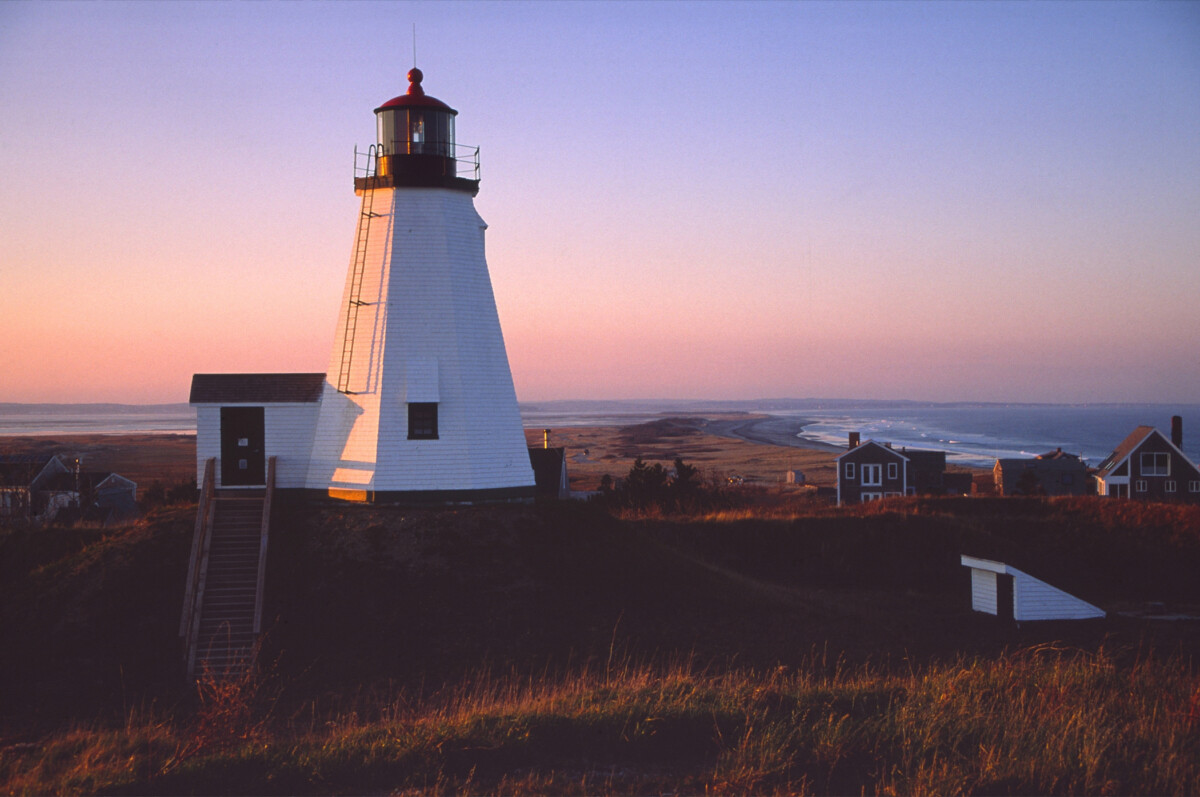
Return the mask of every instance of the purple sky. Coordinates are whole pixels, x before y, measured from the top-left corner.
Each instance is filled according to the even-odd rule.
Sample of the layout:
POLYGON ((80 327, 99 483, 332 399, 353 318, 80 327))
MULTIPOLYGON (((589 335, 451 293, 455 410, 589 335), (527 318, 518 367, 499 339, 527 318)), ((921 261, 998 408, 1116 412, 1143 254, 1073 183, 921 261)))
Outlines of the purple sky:
POLYGON ((184 401, 194 371, 324 371, 332 343, 358 206, 350 183, 352 149, 374 141, 374 107, 405 89, 415 22, 425 89, 458 110, 458 141, 481 146, 483 183, 475 205, 488 224, 488 259, 519 399, 823 396, 941 400, 1197 402, 1200 398, 1200 4, 1190 3, 43 3, 7 2, 0 12, 0 401, 184 401))

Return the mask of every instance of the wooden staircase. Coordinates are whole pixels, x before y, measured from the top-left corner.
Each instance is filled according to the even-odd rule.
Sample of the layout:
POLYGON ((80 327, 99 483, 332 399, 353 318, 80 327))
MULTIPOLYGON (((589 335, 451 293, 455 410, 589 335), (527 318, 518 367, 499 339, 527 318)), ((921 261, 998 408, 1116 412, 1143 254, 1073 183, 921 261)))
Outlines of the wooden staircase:
POLYGON ((224 679, 245 675, 253 668, 260 631, 271 498, 274 479, 274 457, 268 463, 267 488, 257 491, 212 489, 208 469, 199 509, 181 629, 185 642, 188 675, 224 679))

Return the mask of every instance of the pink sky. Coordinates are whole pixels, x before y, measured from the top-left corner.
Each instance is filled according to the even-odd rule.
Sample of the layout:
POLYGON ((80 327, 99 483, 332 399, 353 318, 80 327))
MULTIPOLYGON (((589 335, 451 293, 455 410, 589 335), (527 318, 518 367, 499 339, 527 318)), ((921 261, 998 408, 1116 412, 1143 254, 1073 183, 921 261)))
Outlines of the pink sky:
POLYGON ((46 4, 0 3, 0 402, 183 402, 195 372, 324 371, 329 355, 358 207, 350 185, 351 148, 374 140, 373 107, 404 90, 415 21, 426 91, 458 109, 458 140, 481 146, 483 182, 475 204, 488 224, 488 259, 519 399, 838 397, 940 400, 1197 402, 1200 390, 1200 7, 1193 4, 651 3, 613 4, 46 4), (378 44, 362 31, 396 31, 378 44))

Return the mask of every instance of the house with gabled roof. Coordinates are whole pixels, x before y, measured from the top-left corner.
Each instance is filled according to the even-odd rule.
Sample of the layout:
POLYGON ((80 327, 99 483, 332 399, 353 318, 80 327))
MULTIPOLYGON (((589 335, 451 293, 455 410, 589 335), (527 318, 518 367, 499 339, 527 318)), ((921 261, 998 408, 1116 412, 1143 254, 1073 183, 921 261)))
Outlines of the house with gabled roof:
POLYGON ((51 481, 57 476, 74 473, 72 466, 60 456, 34 457, 21 455, 0 457, 0 519, 27 520, 43 516, 51 491, 49 487, 51 481))
POLYGON ((891 444, 868 440, 860 444, 858 433, 850 433, 849 450, 837 458, 837 501, 839 505, 865 502, 890 497, 921 494, 944 494, 948 491, 945 478, 946 456, 945 451, 894 449, 891 444))
POLYGON ((993 478, 998 494, 1003 496, 1022 495, 1043 495, 1047 496, 1086 495, 1091 491, 1090 471, 1081 456, 1064 452, 1061 448, 1030 458, 998 458, 993 469, 993 478))
POLYGON ((837 485, 837 500, 839 505, 858 503, 915 493, 915 487, 908 484, 910 458, 888 445, 868 440, 859 445, 855 445, 836 459, 838 476, 837 485))
POLYGON ((1200 503, 1200 469, 1182 453, 1182 419, 1176 415, 1172 420, 1171 440, 1154 427, 1145 425, 1137 427, 1100 465, 1095 475, 1098 495, 1103 496, 1154 501, 1183 501, 1200 503))

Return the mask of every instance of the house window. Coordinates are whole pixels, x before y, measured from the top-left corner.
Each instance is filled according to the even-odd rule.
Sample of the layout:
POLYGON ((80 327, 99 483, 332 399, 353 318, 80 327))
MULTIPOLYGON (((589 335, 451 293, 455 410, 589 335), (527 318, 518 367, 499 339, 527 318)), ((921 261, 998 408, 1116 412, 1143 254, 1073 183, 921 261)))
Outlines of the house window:
POLYGON ((1143 452, 1141 455, 1141 475, 1148 476, 1166 476, 1170 475, 1170 455, 1166 452, 1143 452))
POLYGON ((888 463, 887 470, 887 478, 893 480, 898 478, 898 463, 888 463))
POLYGON ((1165 483, 1164 489, 1166 493, 1176 493, 1176 480, 1167 480, 1165 483))
POLYGON ((1147 492, 1147 480, 1136 480, 1135 484, 1135 488, 1137 492, 1147 492))
POLYGON ((408 404, 408 439, 438 439, 438 404, 434 402, 413 402, 408 404))
POLYGON ((846 480, 853 480, 855 477, 855 463, 849 462, 844 464, 846 465, 844 471, 846 480))
POLYGON ((862 485, 882 485, 882 464, 864 464, 862 467, 862 485))
POLYGON ((1200 492, 1200 481, 1189 481, 1189 492, 1195 493, 1200 492))

